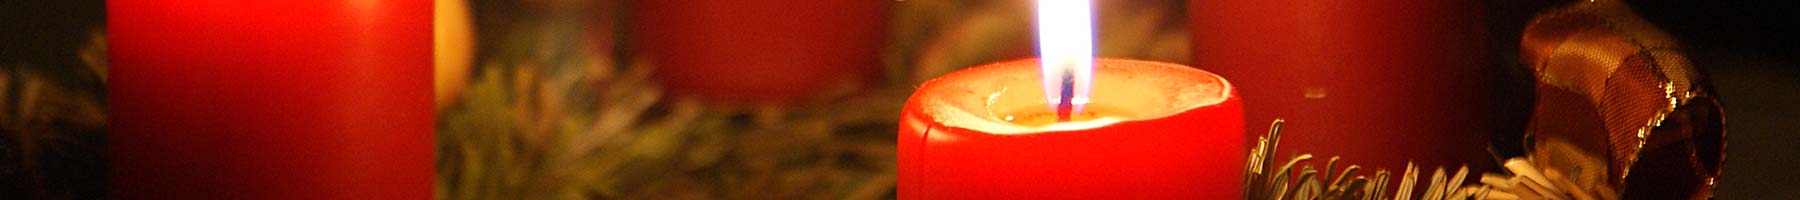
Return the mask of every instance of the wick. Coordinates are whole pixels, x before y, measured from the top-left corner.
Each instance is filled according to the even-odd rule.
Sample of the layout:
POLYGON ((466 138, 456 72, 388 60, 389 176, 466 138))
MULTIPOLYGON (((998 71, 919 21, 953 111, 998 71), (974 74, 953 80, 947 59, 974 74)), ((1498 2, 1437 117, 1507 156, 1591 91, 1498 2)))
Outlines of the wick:
POLYGON ((1073 87, 1074 86, 1072 72, 1069 73, 1063 73, 1064 77, 1062 79, 1061 83, 1060 98, 1059 96, 1060 103, 1056 106, 1057 118, 1057 122, 1070 122, 1073 109, 1073 98, 1074 94, 1073 87))

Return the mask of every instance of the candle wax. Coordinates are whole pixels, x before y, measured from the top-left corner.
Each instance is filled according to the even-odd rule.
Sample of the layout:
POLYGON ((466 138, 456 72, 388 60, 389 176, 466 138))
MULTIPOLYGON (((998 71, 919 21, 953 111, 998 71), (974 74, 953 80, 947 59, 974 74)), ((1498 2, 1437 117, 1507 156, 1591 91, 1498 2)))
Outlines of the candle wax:
POLYGON ((1117 121, 1121 116, 1123 111, 1119 111, 1108 106, 1100 105, 1087 105, 1081 112, 1071 113, 1068 120, 1064 121, 1060 120, 1057 111, 1043 108, 1027 108, 1005 114, 999 116, 1001 120, 1010 123, 1030 127, 1042 127, 1053 126, 1057 124, 1076 123, 1091 123, 1095 121, 1117 121))

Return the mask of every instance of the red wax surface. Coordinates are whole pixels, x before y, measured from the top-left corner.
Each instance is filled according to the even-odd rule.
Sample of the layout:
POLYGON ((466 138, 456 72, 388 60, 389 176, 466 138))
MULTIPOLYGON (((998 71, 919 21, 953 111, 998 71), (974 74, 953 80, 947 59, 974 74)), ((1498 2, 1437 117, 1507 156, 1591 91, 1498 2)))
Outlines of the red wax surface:
POLYGON ((179 1, 117 0, 108 2, 108 22, 112 79, 109 85, 110 122, 109 151, 109 186, 112 197, 127 199, 431 199, 433 174, 432 1, 179 1))
POLYGON ((794 104, 812 100, 826 91, 861 89, 876 78, 880 64, 879 52, 885 40, 888 17, 893 1, 867 0, 794 1, 778 0, 640 0, 633 2, 632 26, 638 45, 652 60, 657 67, 653 76, 674 95, 701 97, 715 104, 749 106, 794 104))
POLYGON ((1409 161, 1416 161, 1426 172, 1440 165, 1452 170, 1465 163, 1478 172, 1493 161, 1487 151, 1489 134, 1495 126, 1487 71, 1484 12, 1479 1, 1401 0, 1318 1, 1314 0, 1191 0, 1189 9, 1195 66, 1228 77, 1243 95, 1250 135, 1261 136, 1267 133, 1268 123, 1277 118, 1286 118, 1277 159, 1284 161, 1301 152, 1321 157, 1342 156, 1342 163, 1358 164, 1371 175, 1380 168, 1399 174, 1409 161))
POLYGON ((898 195, 899 199, 1238 199, 1246 153, 1241 106, 1232 86, 1216 75, 1177 64, 1126 60, 1101 59, 1097 61, 1092 105, 1108 104, 1115 110, 1138 111, 1141 115, 1103 126, 1054 130, 1010 127, 989 112, 1008 112, 1006 107, 1050 109, 1044 103, 1036 59, 996 63, 960 70, 924 83, 907 102, 903 112, 898 141, 899 160, 898 195), (1011 105, 1010 100, 993 100, 1013 97, 1035 98, 1035 105, 1011 105))

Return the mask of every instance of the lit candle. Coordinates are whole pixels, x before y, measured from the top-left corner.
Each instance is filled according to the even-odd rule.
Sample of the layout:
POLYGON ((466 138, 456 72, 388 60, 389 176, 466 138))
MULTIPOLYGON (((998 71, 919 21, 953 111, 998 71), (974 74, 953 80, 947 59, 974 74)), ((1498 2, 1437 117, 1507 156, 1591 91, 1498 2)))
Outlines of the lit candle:
POLYGON ((1239 196, 1246 150, 1241 106, 1231 84, 1217 75, 1178 64, 1134 60, 1093 58, 1089 1, 1043 1, 1039 7, 1041 20, 1050 15, 1076 16, 1052 21, 1040 21, 1040 51, 1044 58, 993 63, 964 69, 927 81, 914 92, 903 109, 898 140, 898 197, 902 199, 1234 199, 1239 196))
POLYGON ((989 64, 953 72, 923 84, 908 101, 903 112, 899 138, 899 196, 904 199, 1068 198, 1081 199, 1237 199, 1245 154, 1242 109, 1231 85, 1217 75, 1176 64, 1143 61, 1100 59, 1096 66, 1091 100, 1083 111, 1073 114, 1067 122, 1058 122, 1038 84, 1040 60, 1022 60, 989 64))
POLYGON ((117 0, 108 2, 111 74, 110 88, 109 183, 110 196, 123 199, 157 198, 178 199, 431 199, 433 179, 432 1, 163 1, 117 0))

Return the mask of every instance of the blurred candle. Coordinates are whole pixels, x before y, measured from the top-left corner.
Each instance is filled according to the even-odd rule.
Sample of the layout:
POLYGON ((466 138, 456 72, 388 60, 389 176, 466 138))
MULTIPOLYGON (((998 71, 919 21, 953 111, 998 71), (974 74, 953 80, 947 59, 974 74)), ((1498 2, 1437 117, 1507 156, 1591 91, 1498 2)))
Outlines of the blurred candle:
POLYGON ((432 1, 181 1, 117 0, 108 2, 108 22, 112 79, 108 86, 111 111, 109 146, 109 188, 114 198, 223 199, 431 199, 433 179, 432 1))
POLYGON ((1493 122, 1488 83, 1485 38, 1482 3, 1477 1, 1399 0, 1341 1, 1293 0, 1191 0, 1189 9, 1195 66, 1230 78, 1242 91, 1251 135, 1265 134, 1268 123, 1277 118, 1286 118, 1279 156, 1307 153, 1324 156, 1342 156, 1344 160, 1367 167, 1398 169, 1415 160, 1426 168, 1467 164, 1478 170, 1492 161, 1486 150, 1493 122))
POLYGON ((750 106, 783 105, 813 101, 825 92, 861 89, 873 81, 880 66, 879 53, 884 43, 891 1, 867 0, 790 1, 778 0, 714 0, 692 1, 668 0, 635 0, 631 27, 640 48, 656 65, 654 76, 671 94, 698 97, 719 105, 750 106))

